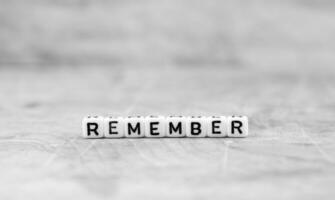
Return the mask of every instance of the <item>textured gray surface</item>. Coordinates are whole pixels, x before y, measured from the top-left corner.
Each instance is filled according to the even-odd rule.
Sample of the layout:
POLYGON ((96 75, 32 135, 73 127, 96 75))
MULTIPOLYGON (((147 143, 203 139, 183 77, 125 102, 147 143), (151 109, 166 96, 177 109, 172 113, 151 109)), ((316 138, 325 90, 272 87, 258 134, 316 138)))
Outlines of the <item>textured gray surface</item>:
POLYGON ((1 117, 0 142, 1 199, 25 198, 36 199, 80 198, 85 199, 113 198, 118 199, 172 198, 181 199, 202 199, 213 198, 248 199, 252 198, 265 199, 333 199, 335 194, 333 188, 335 183, 334 106, 334 75, 332 71, 324 72, 306 71, 298 73, 292 70, 276 72, 249 70, 235 70, 215 68, 210 69, 168 68, 135 70, 131 68, 92 67, 93 68, 63 68, 40 70, 22 70, 5 68, 0 70, 1 117), (204 115, 223 114, 244 114, 250 117, 250 137, 243 139, 113 139, 88 140, 80 138, 80 122, 82 117, 88 113, 105 114, 164 114, 200 114, 204 115))

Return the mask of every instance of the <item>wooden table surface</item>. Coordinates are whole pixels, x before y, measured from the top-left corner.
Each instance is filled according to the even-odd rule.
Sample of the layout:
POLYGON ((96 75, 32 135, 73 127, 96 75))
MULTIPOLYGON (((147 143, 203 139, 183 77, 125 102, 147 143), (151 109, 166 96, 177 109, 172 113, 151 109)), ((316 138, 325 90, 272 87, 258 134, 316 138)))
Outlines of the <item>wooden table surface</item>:
POLYGON ((335 133, 334 114, 335 108, 335 75, 331 69, 320 71, 308 69, 304 70, 270 70, 211 68, 180 68, 175 67, 147 68, 138 69, 129 67, 125 68, 93 67, 82 68, 70 67, 60 68, 0 68, 0 176, 0 199, 58 199, 62 198, 99 199, 241 199, 333 199, 335 194, 335 133), (146 114, 219 115, 246 114, 250 119, 250 137, 242 139, 214 138, 192 139, 188 138, 174 139, 102 139, 90 140, 81 138, 81 119, 85 114, 148 115, 146 114))

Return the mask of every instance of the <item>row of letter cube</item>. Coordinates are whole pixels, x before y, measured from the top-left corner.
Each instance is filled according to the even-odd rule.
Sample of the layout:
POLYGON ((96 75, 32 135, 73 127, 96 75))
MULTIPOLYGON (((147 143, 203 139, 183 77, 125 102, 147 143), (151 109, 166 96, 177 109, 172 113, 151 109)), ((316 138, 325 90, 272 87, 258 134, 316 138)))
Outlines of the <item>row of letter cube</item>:
POLYGON ((82 124, 83 138, 124 138, 122 137, 130 138, 153 137, 246 137, 248 134, 248 118, 244 116, 239 117, 235 116, 225 117, 226 116, 212 117, 193 117, 175 116, 165 117, 161 116, 135 117, 114 117, 88 116, 83 119, 82 124))

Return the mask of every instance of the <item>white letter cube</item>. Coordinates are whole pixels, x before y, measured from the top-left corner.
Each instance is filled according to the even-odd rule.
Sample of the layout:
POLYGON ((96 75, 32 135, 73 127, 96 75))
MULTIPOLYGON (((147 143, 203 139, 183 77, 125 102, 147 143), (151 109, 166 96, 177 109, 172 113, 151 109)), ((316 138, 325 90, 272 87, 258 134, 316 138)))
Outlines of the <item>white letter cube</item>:
POLYGON ((208 125, 208 119, 209 118, 200 116, 201 117, 196 117, 192 116, 187 118, 186 129, 186 136, 189 137, 206 137, 207 133, 208 125))
POLYGON ((106 117, 104 121, 104 123, 105 129, 104 127, 105 133, 105 137, 108 138, 120 138, 125 136, 125 131, 124 118, 120 117, 106 117))
POLYGON ((228 117, 228 137, 247 137, 248 135, 248 118, 245 116, 238 117, 236 116, 230 116, 232 117, 228 117))
POLYGON ((145 136, 148 137, 164 137, 165 135, 165 129, 166 123, 165 117, 161 116, 149 116, 145 118, 145 136))
POLYGON ((83 137, 86 138, 103 138, 104 136, 104 126, 103 124, 104 118, 100 116, 88 116, 82 119, 82 129, 83 137))
POLYGON ((207 136, 210 137, 226 137, 227 135, 227 127, 228 123, 227 122, 227 118, 223 116, 217 116, 219 117, 212 116, 214 117, 208 117, 208 129, 207 136))
POLYGON ((128 117, 124 119, 125 121, 125 137, 133 138, 137 138, 144 137, 145 135, 145 118, 141 116, 136 116, 138 117, 128 117))
POLYGON ((186 135, 186 128, 187 118, 183 116, 170 116, 166 118, 166 137, 185 137, 186 135))

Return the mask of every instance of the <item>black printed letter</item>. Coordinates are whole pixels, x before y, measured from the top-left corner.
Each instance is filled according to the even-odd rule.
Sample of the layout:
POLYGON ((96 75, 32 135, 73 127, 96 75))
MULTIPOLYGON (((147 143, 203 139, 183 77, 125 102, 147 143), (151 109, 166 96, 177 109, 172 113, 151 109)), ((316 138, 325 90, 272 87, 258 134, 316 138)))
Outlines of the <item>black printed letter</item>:
POLYGON ((212 121, 212 133, 215 134, 221 134, 221 131, 217 131, 214 129, 219 128, 220 128, 220 126, 215 124, 222 122, 220 121, 212 121))
POLYGON ((113 132, 112 129, 118 128, 115 126, 113 126, 113 124, 117 124, 119 122, 117 121, 110 121, 109 124, 109 134, 118 134, 118 132, 113 132))
POLYGON ((201 124, 198 122, 191 122, 191 135, 199 135, 201 132, 201 124))
POLYGON ((159 128, 155 127, 154 126, 154 125, 158 125, 160 123, 158 122, 150 122, 150 134, 153 135, 159 135, 159 132, 153 132, 155 131, 159 128))
POLYGON ((233 121, 232 120, 231 125, 232 134, 235 134, 235 128, 239 130, 238 131, 241 135, 243 133, 241 129, 242 125, 243 125, 241 121, 233 121))
POLYGON ((177 126, 175 127, 174 127, 172 122, 170 122, 169 125, 169 133, 172 134, 174 132, 179 132, 179 134, 182 134, 182 122, 178 122, 177 126))
POLYGON ((141 134, 140 131, 140 123, 139 122, 137 123, 136 124, 135 128, 132 127, 131 123, 128 123, 128 135, 131 135, 131 132, 135 132, 133 133, 137 132, 139 136, 141 134))
POLYGON ((92 131, 93 132, 94 132, 97 137, 99 134, 97 131, 98 127, 98 124, 96 123, 87 123, 87 135, 90 136, 92 131), (93 129, 92 127, 93 125, 93 129))

